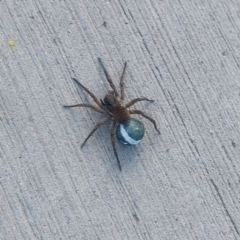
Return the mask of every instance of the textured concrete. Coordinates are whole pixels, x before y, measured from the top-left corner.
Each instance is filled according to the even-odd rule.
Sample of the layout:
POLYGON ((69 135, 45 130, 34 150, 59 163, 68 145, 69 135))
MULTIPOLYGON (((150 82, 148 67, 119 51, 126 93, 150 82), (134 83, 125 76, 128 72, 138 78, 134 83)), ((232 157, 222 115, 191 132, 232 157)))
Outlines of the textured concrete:
POLYGON ((127 0, 51 1, 1 0, 0 5, 0 168, 0 239, 137 239, 201 239, 240 239, 240 9, 239 0, 221 1, 188 0, 172 1, 148 0, 133 1, 127 0), (117 85, 125 62, 129 62, 125 77, 126 83, 126 101, 139 96, 144 96, 154 99, 155 103, 141 102, 133 107, 144 111, 155 119, 161 132, 160 137, 155 131, 151 123, 140 116, 135 117, 145 122, 146 136, 139 145, 130 147, 118 143, 117 147, 123 171, 120 172, 113 153, 107 124, 94 134, 81 150, 80 145, 93 127, 104 116, 89 109, 63 109, 62 105, 86 102, 93 103, 92 99, 72 81, 70 77, 75 77, 94 92, 99 98, 103 98, 109 87, 96 57, 100 57, 117 85))

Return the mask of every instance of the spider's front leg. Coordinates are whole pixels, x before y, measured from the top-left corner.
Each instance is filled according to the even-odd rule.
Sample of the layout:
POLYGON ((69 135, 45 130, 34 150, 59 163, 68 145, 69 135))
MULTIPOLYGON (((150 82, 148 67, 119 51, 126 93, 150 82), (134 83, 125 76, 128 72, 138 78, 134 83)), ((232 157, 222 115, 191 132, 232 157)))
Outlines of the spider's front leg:
POLYGON ((120 101, 123 102, 124 98, 124 76, 126 69, 127 65, 127 61, 126 63, 125 61, 123 70, 120 80, 120 90, 121 94, 120 101))
POLYGON ((80 83, 77 79, 73 78, 71 79, 73 80, 82 88, 88 93, 99 107, 101 107, 101 104, 97 97, 87 88, 80 83))
POLYGON ((97 107, 93 105, 89 104, 88 104, 82 103, 84 104, 69 105, 64 105, 63 107, 67 108, 76 107, 87 107, 92 109, 100 113, 104 113, 105 111, 104 110, 97 107))
POLYGON ((119 95, 114 84, 107 71, 100 58, 98 58, 99 61, 101 66, 103 69, 105 75, 107 79, 107 80, 109 83, 115 94, 115 96, 118 96, 119 95))

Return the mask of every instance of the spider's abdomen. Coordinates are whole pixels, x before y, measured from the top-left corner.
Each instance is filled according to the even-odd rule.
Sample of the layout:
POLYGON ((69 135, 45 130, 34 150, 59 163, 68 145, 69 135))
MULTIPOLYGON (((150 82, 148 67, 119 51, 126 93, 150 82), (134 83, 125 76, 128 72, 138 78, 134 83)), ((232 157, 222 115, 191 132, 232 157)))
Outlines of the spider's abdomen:
POLYGON ((127 123, 128 124, 119 124, 117 127, 116 131, 116 135, 119 141, 120 141, 124 144, 129 144, 134 145, 140 142, 141 139, 143 138, 145 130, 143 123, 136 119, 132 118, 131 117, 127 123))
POLYGON ((112 111, 114 119, 115 119, 115 121, 121 124, 125 124, 129 121, 130 117, 130 114, 127 108, 120 106, 116 106, 118 107, 114 107, 113 111, 112 111))

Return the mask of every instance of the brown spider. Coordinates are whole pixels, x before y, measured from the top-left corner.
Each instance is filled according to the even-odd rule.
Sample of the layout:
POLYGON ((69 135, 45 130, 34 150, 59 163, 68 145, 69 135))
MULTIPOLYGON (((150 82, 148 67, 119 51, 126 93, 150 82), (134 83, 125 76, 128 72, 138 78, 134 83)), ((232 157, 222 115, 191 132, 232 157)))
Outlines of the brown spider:
MULTIPOLYGON (((116 123, 126 126, 132 118, 130 118, 130 114, 139 114, 141 115, 153 123, 156 131, 160 134, 160 132, 157 127, 155 121, 150 117, 141 111, 139 110, 129 110, 128 108, 140 101, 147 101, 154 102, 145 97, 136 98, 124 105, 123 103, 124 97, 124 81, 123 79, 127 64, 127 62, 125 62, 122 74, 120 80, 120 97, 114 84, 109 75, 100 58, 98 59, 103 69, 105 75, 112 89, 112 90, 107 93, 103 100, 102 99, 98 100, 96 96, 87 88, 82 85, 79 81, 74 78, 71 78, 88 93, 97 105, 97 106, 90 104, 85 103, 67 106, 62 107, 87 107, 92 109, 98 112, 107 114, 107 116, 100 121, 92 130, 86 138, 82 144, 81 149, 87 141, 98 128, 104 124, 111 118, 110 129, 110 135, 114 153, 117 159, 118 165, 121 172, 121 167, 119 159, 116 148, 115 143, 114 131, 116 123)), ((141 138, 143 137, 144 129, 143 127, 143 132, 141 138)), ((137 142, 131 144, 136 144, 138 141, 137 142)), ((128 143, 122 142, 126 144, 128 143)))

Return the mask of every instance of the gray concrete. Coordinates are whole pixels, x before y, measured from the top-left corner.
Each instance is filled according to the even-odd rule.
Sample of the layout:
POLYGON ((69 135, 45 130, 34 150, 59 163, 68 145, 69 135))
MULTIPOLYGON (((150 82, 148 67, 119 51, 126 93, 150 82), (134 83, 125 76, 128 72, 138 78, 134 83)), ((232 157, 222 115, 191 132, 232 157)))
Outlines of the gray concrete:
POLYGON ((171 1, 150 0, 142 1, 119 0, 81 1, 25 1, 1 0, 0 5, 0 78, 1 83, 0 138, 0 239, 157 239, 228 239, 240 239, 240 48, 240 9, 239 0, 221 1, 193 1, 189 0, 171 1), (115 83, 118 84, 124 62, 128 62, 126 77, 126 101, 139 96, 145 96, 155 99, 154 103, 140 102, 134 108, 143 110, 156 120, 161 132, 160 137, 155 131, 151 123, 140 116, 135 117, 145 122, 146 136, 139 145, 130 147, 118 143, 117 147, 123 170, 119 170, 113 153, 107 124, 93 135, 82 150, 80 145, 96 123, 102 118, 101 114, 87 109, 64 109, 61 105, 86 102, 93 103, 92 99, 72 81, 70 77, 75 77, 94 92, 99 98, 103 97, 109 87, 96 57, 101 57, 115 83))

